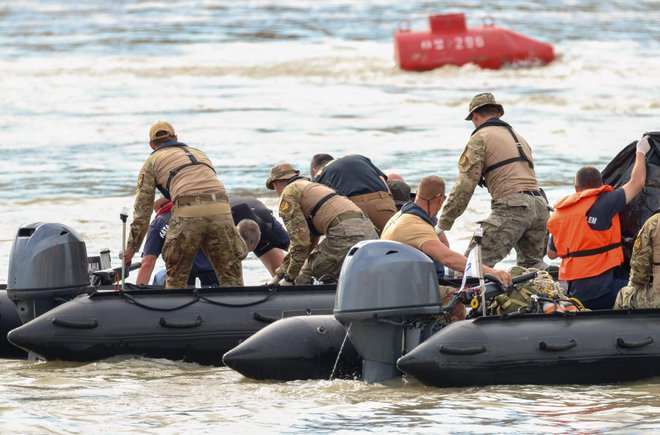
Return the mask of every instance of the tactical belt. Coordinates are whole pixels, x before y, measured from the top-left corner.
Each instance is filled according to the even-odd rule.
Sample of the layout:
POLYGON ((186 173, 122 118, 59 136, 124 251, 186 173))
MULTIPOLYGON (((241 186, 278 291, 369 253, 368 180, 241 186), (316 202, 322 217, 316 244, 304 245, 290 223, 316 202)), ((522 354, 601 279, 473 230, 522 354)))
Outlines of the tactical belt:
POLYGON ((174 203, 176 206, 180 206, 193 205, 211 202, 227 202, 229 197, 224 193, 220 193, 216 194, 208 194, 194 195, 190 196, 186 195, 178 196, 174 203))
POLYGON ((530 191, 524 190, 526 191, 520 191, 519 193, 530 195, 532 196, 543 197, 543 196, 540 191, 530 191))
POLYGON ((563 258, 570 258, 583 257, 595 255, 609 251, 617 248, 622 246, 621 242, 611 244, 597 248, 579 251, 571 252, 565 253, 567 254, 560 256, 563 258))
POLYGON ((328 225, 328 229, 333 227, 344 221, 349 219, 364 218, 364 216, 362 212, 358 212, 352 211, 350 212, 345 212, 338 215, 332 219, 328 225))
POLYGON ((377 191, 379 192, 375 192, 364 194, 349 196, 348 198, 352 201, 354 202, 359 201, 367 201, 380 198, 389 198, 390 194, 387 192, 377 191))

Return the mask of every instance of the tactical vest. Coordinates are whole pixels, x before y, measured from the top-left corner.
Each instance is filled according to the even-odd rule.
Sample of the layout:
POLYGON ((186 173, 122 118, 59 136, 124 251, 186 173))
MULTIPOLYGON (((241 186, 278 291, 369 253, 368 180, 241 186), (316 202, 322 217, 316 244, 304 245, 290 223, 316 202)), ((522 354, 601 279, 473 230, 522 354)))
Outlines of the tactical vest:
POLYGON ((487 187, 494 197, 498 196, 504 182, 498 180, 506 180, 506 186, 513 186, 513 191, 538 190, 534 169, 534 165, 531 159, 526 153, 523 145, 509 124, 496 118, 488 120, 473 131, 472 136, 488 127, 503 127, 508 133, 500 133, 503 129, 497 128, 487 133, 483 131, 486 144, 484 167, 479 183, 480 187, 487 187), (515 146, 515 152, 511 147, 511 142, 504 135, 510 136, 515 146), (516 155, 511 158, 512 150, 516 155), (487 137, 495 135, 495 139, 487 137), (503 172, 504 167, 510 168, 503 172), (518 164, 514 167, 508 166, 518 164), (488 184, 486 178, 489 178, 488 184))
POLYGON ((301 191, 300 201, 300 205, 307 222, 309 230, 312 235, 319 236, 325 234, 328 226, 333 219, 340 214, 353 211, 360 212, 360 209, 344 196, 338 194, 330 188, 324 185, 312 182, 302 177, 295 177, 286 184, 295 185, 301 191))
POLYGON ((186 144, 170 141, 159 147, 151 153, 153 155, 165 149, 172 148, 178 148, 189 158, 190 162, 182 165, 170 171, 165 187, 157 183, 156 187, 166 199, 171 199, 170 190, 170 185, 175 176, 179 174, 184 169, 199 165, 203 165, 211 169, 215 173, 216 173, 215 169, 210 165, 204 162, 200 162, 191 152, 186 144))
POLYGON ((547 225, 557 249, 557 253, 562 259, 559 272, 559 280, 572 280, 593 277, 622 264, 623 260, 623 252, 621 246, 621 232, 619 215, 614 215, 610 229, 603 231, 595 231, 589 227, 586 217, 587 212, 594 203, 600 193, 614 190, 613 186, 605 185, 598 188, 588 189, 568 196, 558 201, 555 205, 555 211, 548 221, 547 225))

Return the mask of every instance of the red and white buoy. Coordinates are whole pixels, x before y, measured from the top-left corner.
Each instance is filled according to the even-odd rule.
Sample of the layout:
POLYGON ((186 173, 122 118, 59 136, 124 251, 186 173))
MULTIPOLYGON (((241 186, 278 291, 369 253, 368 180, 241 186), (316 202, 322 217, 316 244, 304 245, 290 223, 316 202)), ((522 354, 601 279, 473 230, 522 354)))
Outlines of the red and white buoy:
POLYGON ((513 31, 495 26, 492 21, 484 22, 484 26, 468 29, 463 12, 429 16, 430 31, 413 32, 408 29, 399 29, 394 33, 395 49, 395 58, 401 69, 408 71, 424 71, 448 65, 463 65, 471 62, 483 68, 497 69, 510 64, 522 63, 534 65, 545 65, 555 58, 552 46, 513 31))

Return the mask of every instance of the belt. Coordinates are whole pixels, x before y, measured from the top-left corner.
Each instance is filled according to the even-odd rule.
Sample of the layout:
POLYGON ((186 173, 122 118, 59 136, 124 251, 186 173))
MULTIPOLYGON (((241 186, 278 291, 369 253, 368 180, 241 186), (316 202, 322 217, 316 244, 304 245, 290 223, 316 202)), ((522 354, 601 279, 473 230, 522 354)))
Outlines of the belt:
POLYGON ((328 229, 333 227, 344 221, 349 219, 364 218, 364 216, 362 212, 358 212, 352 211, 350 212, 345 212, 338 215, 332 219, 328 225, 328 229))
POLYGON ((356 201, 368 201, 373 199, 382 198, 389 198, 390 194, 388 192, 384 192, 378 191, 380 192, 374 192, 370 193, 351 196, 349 196, 349 199, 355 202, 356 201))
POLYGON ((527 191, 520 191, 519 193, 525 194, 533 196, 541 197, 543 196, 541 192, 539 191, 529 191, 525 190, 527 191))
POLYGON ((216 194, 204 194, 189 196, 179 196, 174 202, 174 206, 186 206, 200 204, 210 202, 228 201, 227 195, 223 193, 216 194))

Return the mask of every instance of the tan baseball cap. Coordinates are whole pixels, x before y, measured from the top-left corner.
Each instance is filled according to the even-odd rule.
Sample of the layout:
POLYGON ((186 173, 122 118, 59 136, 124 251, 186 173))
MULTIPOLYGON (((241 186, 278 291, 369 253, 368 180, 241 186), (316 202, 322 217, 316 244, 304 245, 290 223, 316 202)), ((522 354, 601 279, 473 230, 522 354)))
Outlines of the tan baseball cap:
POLYGON ((292 164, 286 163, 281 163, 276 165, 271 169, 270 174, 266 182, 266 187, 271 190, 274 190, 273 182, 277 180, 287 180, 294 177, 299 175, 300 171, 293 168, 292 164))
POLYGON ((497 103, 493 94, 488 92, 489 93, 481 93, 474 96, 470 103, 469 108, 469 112, 465 120, 470 121, 471 119, 472 112, 480 108, 485 106, 490 105, 497 107, 502 115, 504 114, 504 110, 502 105, 497 103))
POLYGON ((165 121, 158 121, 151 126, 149 134, 150 141, 154 141, 168 137, 176 136, 175 130, 171 124, 165 121))

